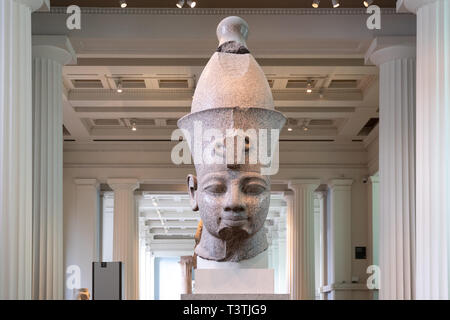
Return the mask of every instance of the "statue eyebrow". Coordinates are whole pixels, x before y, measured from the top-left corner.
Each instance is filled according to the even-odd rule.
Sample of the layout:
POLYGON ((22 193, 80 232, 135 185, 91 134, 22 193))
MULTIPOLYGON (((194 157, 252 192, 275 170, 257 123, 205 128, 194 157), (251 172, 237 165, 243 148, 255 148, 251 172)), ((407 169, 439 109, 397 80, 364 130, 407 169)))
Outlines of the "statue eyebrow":
POLYGON ((224 174, 216 172, 212 173, 210 173, 205 175, 201 181, 203 183, 204 183, 211 180, 218 180, 222 182, 226 180, 226 178, 224 174))
POLYGON ((269 184, 267 180, 263 178, 258 176, 245 176, 247 177, 243 177, 242 182, 245 182, 243 183, 253 180, 257 180, 261 181, 267 186, 269 184))

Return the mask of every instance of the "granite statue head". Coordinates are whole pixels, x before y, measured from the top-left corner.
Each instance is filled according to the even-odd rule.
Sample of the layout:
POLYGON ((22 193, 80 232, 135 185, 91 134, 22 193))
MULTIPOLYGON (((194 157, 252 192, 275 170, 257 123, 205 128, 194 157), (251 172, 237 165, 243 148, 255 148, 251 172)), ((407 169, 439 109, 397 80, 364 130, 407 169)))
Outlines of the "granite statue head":
POLYGON ((221 21, 217 30, 220 45, 207 64, 198 82, 192 104, 191 113, 180 119, 178 125, 184 133, 194 160, 196 175, 188 175, 187 182, 193 211, 199 210, 203 226, 200 240, 194 251, 201 258, 218 261, 238 261, 251 258, 266 250, 268 246, 264 226, 270 203, 270 176, 273 172, 273 164, 278 161, 278 141, 279 133, 285 122, 285 117, 275 110, 270 88, 262 70, 248 50, 245 42, 248 32, 247 22, 238 17, 228 17, 221 21))

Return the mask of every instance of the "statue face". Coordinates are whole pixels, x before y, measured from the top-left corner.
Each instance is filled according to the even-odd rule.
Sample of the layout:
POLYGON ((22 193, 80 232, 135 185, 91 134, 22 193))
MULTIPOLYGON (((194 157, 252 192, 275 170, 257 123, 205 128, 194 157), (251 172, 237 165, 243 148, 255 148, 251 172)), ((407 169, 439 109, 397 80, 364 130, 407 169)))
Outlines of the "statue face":
POLYGON ((200 211, 200 215, 204 225, 208 232, 214 236, 224 240, 228 240, 234 238, 245 238, 250 237, 262 228, 267 216, 270 200, 270 181, 268 177, 264 176, 257 172, 244 172, 229 169, 222 171, 209 173, 199 178, 197 190, 195 192, 195 201, 200 211))

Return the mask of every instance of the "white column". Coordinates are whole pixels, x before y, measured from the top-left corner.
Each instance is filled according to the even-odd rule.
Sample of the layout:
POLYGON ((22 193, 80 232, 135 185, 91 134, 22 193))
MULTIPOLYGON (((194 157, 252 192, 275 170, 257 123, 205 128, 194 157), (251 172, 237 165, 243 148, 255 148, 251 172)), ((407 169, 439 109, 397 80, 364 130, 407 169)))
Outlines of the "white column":
POLYGON ((293 264, 294 258, 294 246, 293 242, 294 236, 293 224, 294 206, 294 193, 290 191, 283 193, 283 196, 286 202, 286 226, 287 240, 286 244, 287 262, 287 290, 290 295, 290 299, 294 299, 294 284, 296 280, 294 272, 293 264))
MULTIPOLYGON (((370 182, 368 192, 368 199, 369 223, 368 227, 369 233, 369 265, 374 265, 379 266, 380 236, 380 227, 379 210, 380 206, 379 189, 379 174, 377 173, 370 177, 370 182)), ((372 297, 375 301, 379 299, 379 294, 378 290, 373 291, 372 297)))
POLYGON ((380 267, 381 274, 380 289, 380 299, 414 299, 414 265, 415 243, 415 109, 416 55, 415 38, 403 37, 381 37, 374 40, 367 54, 367 59, 378 66, 380 70, 380 116, 379 159, 380 195, 380 267))
POLYGON ((417 82, 416 131, 416 244, 416 299, 450 299, 450 293, 450 187, 450 52, 450 0, 404 0, 400 1, 411 11, 417 13, 417 82))
POLYGON ((287 276, 286 278, 287 272, 287 262, 286 247, 287 243, 286 238, 286 231, 284 230, 280 230, 279 233, 279 241, 278 239, 279 245, 278 259, 279 261, 279 277, 278 275, 279 283, 279 288, 280 292, 278 293, 287 293, 287 276))
POLYGON ((63 136, 62 131, 62 66, 72 60, 74 56, 74 52, 66 36, 33 36, 33 43, 33 299, 63 299, 63 221, 62 202, 63 198, 62 155, 63 136))
MULTIPOLYGON (((319 257, 318 259, 320 263, 319 288, 321 288, 327 284, 327 267, 326 269, 327 261, 327 232, 326 223, 327 213, 326 209, 327 193, 326 191, 318 191, 315 193, 319 203, 319 222, 318 220, 319 228, 319 257)), ((323 294, 320 294, 321 300, 323 300, 323 294)))
POLYGON ((194 263, 193 260, 193 256, 181 256, 180 258, 181 280, 182 281, 181 286, 181 294, 192 294, 192 271, 194 263))
POLYGON ((279 277, 278 279, 279 267, 278 252, 279 248, 278 244, 277 231, 273 230, 272 233, 272 238, 270 250, 271 259, 271 263, 272 263, 270 267, 274 270, 274 292, 277 293, 279 292, 279 277))
POLYGON ((134 300, 138 299, 138 244, 139 240, 138 233, 138 218, 136 210, 136 200, 134 196, 134 192, 139 186, 138 180, 134 179, 108 179, 107 183, 114 190, 114 233, 113 256, 114 261, 122 261, 124 265, 124 297, 128 300, 134 300))
POLYGON ((294 192, 293 203, 293 210, 289 210, 288 226, 288 230, 290 246, 292 260, 290 265, 292 278, 290 286, 292 299, 314 299, 315 295, 314 290, 314 270, 314 191, 320 185, 320 180, 308 180, 295 180, 289 181, 289 188, 294 192))
MULTIPOLYGON (((351 186, 353 181, 350 179, 334 179, 329 182, 330 209, 330 224, 328 228, 330 232, 328 241, 330 254, 330 261, 328 261, 329 273, 330 277, 328 284, 332 286, 344 283, 350 284, 352 275, 351 270, 352 259, 351 226, 351 186)), ((337 296, 335 291, 332 291, 330 298, 335 299, 342 298, 337 296)))
POLYGON ((32 123, 31 44, 31 13, 42 5, 43 0, 1 0, 0 5, 0 299, 31 299, 32 291, 32 123))
MULTIPOLYGON (((76 186, 75 191, 75 217, 69 217, 71 225, 66 227, 67 234, 63 237, 68 240, 64 243, 66 261, 67 267, 71 265, 75 265, 79 267, 81 272, 81 277, 80 288, 87 288, 92 296, 92 263, 99 260, 100 249, 99 244, 100 229, 99 225, 100 217, 100 205, 99 184, 96 179, 75 179, 74 182, 76 186)), ((75 288, 75 290, 66 291, 66 297, 69 299, 75 299, 79 288, 75 288)))

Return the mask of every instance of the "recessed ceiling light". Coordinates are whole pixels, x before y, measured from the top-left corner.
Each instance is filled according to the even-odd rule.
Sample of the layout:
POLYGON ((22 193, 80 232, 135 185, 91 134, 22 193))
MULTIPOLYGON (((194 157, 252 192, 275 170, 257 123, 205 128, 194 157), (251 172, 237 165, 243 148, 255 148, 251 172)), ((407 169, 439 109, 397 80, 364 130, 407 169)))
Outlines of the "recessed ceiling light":
POLYGON ((307 88, 306 92, 309 94, 310 93, 312 93, 313 89, 311 80, 308 80, 307 84, 307 88))
POLYGON ((179 0, 176 5, 178 8, 182 8, 184 6, 184 2, 186 1, 182 0, 179 0))
POLYGON ((336 8, 340 6, 340 1, 338 0, 332 0, 333 9, 334 8, 336 8))
POLYGON ((120 0, 119 3, 120 3, 120 7, 122 8, 126 8, 127 7, 127 3, 126 0, 120 0))
MULTIPOLYGON (((134 120, 130 121, 131 126, 131 130, 133 131, 137 131, 136 122, 137 121, 134 120)), ((156 202, 154 200, 153 204, 156 206, 156 202)))
POLYGON ((305 130, 305 132, 309 130, 308 125, 307 127, 308 123, 308 120, 305 119, 303 122, 302 127, 301 127, 304 132, 305 130))
POLYGON ((123 89, 121 80, 119 80, 117 84, 117 93, 122 93, 123 91, 123 89))

